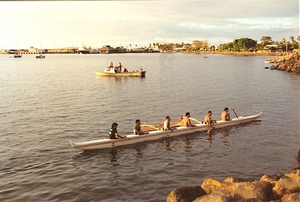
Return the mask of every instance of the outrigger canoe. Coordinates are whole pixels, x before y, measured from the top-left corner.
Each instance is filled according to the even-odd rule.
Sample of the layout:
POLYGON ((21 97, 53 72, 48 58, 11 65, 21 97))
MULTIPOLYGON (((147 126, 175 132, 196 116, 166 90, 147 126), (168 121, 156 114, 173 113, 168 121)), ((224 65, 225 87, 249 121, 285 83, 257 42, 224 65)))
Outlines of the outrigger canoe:
POLYGON ((99 76, 116 77, 145 77, 146 73, 146 71, 141 69, 140 71, 136 71, 128 72, 130 71, 124 72, 120 72, 115 69, 117 68, 107 68, 103 71, 95 71, 96 75, 99 76))
MULTIPOLYGON (((83 150, 89 150, 109 148, 133 144, 141 142, 156 140, 165 137, 173 137, 185 134, 202 131, 206 131, 212 127, 208 125, 203 123, 202 122, 192 118, 189 119, 199 122, 193 127, 189 127, 179 126, 175 127, 173 131, 163 131, 158 129, 154 129, 146 134, 140 135, 133 135, 135 134, 126 135, 127 139, 101 139, 82 142, 78 142, 76 143, 70 140, 70 144, 72 148, 83 150)), ((237 125, 255 120, 261 116, 262 112, 258 114, 250 116, 234 118, 230 121, 218 121, 212 126, 216 129, 231 126, 237 125)))

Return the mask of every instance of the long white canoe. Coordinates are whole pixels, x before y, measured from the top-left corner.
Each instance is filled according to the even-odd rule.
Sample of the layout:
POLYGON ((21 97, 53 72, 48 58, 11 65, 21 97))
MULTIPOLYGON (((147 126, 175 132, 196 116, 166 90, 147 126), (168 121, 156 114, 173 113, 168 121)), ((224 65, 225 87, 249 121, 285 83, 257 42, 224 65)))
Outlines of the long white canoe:
MULTIPOLYGON (((202 131, 206 131, 211 127, 206 124, 199 123, 194 125, 196 127, 187 127, 181 126, 177 127, 172 131, 165 131, 157 130, 151 131, 147 134, 139 135, 129 134, 131 135, 126 135, 127 139, 101 139, 82 142, 76 143, 70 140, 70 146, 76 149, 86 150, 101 149, 114 147, 127 145, 147 141, 159 139, 165 137, 172 137, 190 133, 202 131)), ((258 114, 250 116, 234 118, 230 121, 218 121, 214 125, 215 129, 231 126, 237 125, 255 120, 261 116, 262 112, 258 114)))

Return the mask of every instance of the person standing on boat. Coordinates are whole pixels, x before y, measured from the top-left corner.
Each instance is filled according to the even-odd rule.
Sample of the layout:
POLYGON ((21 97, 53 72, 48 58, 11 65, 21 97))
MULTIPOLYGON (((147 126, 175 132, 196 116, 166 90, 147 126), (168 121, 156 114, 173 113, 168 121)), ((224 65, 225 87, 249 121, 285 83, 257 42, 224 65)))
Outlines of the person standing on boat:
POLYGON ((122 65, 120 61, 119 64, 119 72, 122 72, 122 65))
POLYGON ((188 112, 186 112, 185 116, 182 121, 183 126, 188 127, 193 127, 196 126, 192 124, 189 118, 190 118, 190 113, 188 112))
POLYGON ((141 125, 140 127, 141 123, 139 119, 138 120, 137 118, 136 123, 133 127, 133 133, 136 135, 142 135, 143 133, 141 129, 141 125))
POLYGON ((169 130, 173 131, 174 130, 170 127, 170 123, 171 119, 169 116, 166 116, 166 120, 164 122, 164 129, 163 127, 164 131, 168 131, 169 130))
POLYGON ((221 120, 226 121, 230 121, 231 120, 230 115, 229 111, 228 113, 228 108, 226 107, 225 106, 224 110, 221 115, 221 120))
POLYGON ((117 123, 113 123, 110 130, 109 131, 109 135, 110 139, 123 139, 124 137, 119 135, 117 129, 118 124, 117 123))
POLYGON ((113 62, 111 62, 109 68, 113 68, 113 62))

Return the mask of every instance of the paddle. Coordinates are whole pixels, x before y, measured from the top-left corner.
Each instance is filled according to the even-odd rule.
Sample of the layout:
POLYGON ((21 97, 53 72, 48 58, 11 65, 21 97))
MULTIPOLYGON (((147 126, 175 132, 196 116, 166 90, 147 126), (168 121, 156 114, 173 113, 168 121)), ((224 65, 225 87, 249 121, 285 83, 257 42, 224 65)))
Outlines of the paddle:
POLYGON ((238 118, 238 117, 234 109, 232 109, 236 117, 238 118))
POLYGON ((108 137, 107 137, 101 133, 97 130, 96 131, 98 134, 106 139, 108 139, 108 137))
MULTIPOLYGON (((96 131, 98 134, 106 139, 111 139, 107 137, 98 131, 96 129, 96 131)), ((122 139, 128 140, 129 138, 125 136, 121 136, 124 137, 122 139)))

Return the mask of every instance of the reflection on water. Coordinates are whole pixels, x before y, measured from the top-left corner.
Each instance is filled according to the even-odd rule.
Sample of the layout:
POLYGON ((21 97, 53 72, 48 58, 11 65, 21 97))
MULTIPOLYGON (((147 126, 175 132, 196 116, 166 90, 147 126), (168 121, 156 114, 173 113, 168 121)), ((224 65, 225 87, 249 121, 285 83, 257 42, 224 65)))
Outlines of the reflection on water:
POLYGON ((164 151, 172 150, 170 146, 170 140, 169 142, 167 138, 166 140, 163 140, 162 147, 164 151))
POLYGON ((104 55, 100 54, 87 56, 77 55, 51 55, 44 61, 33 60, 31 55, 23 56, 21 60, 9 60, 6 55, 0 56, 2 66, 0 70, 0 90, 2 97, 0 104, 2 133, 0 137, 2 154, 0 159, 3 164, 0 174, 2 185, 8 184, 5 192, 0 193, 1 201, 38 201, 42 198, 47 201, 164 201, 171 189, 178 186, 193 185, 200 182, 207 177, 222 179, 227 176, 238 175, 245 177, 256 177, 267 170, 269 174, 280 172, 289 165, 294 165, 295 154, 299 149, 299 108, 297 104, 299 99, 299 76, 277 71, 266 71, 262 67, 266 58, 260 57, 236 57, 220 55, 210 55, 208 59, 192 54, 114 54, 104 55), (95 139, 95 130, 108 131, 109 127, 114 121, 118 122, 120 134, 131 133, 134 120, 138 118, 153 123, 161 122, 167 114, 171 117, 179 117, 188 110, 197 118, 204 117, 208 109, 221 113, 224 106, 234 107, 238 115, 252 115, 263 110, 262 120, 229 128, 212 130, 209 141, 205 141, 206 131, 153 141, 130 146, 82 152, 69 147, 69 140, 83 141, 95 139), (146 78, 121 78, 95 77, 94 71, 116 60, 128 65, 131 70, 142 65, 147 72, 146 78), (47 189, 40 185, 48 180, 47 189), (111 193, 112 185, 118 194, 111 193), (220 86, 220 81, 227 84, 220 86))
POLYGON ((189 150, 193 147, 189 144, 192 144, 190 142, 190 138, 188 137, 183 137, 183 143, 184 143, 182 147, 181 147, 183 151, 187 152, 191 152, 191 150, 189 150))
POLYGON ((230 135, 230 131, 232 127, 227 127, 229 128, 225 128, 219 129, 219 133, 220 132, 222 137, 226 137, 230 135))
POLYGON ((118 160, 118 155, 117 157, 118 153, 118 150, 116 148, 112 148, 110 152, 109 153, 111 156, 110 161, 112 164, 112 166, 117 166, 120 164, 116 161, 118 160))

